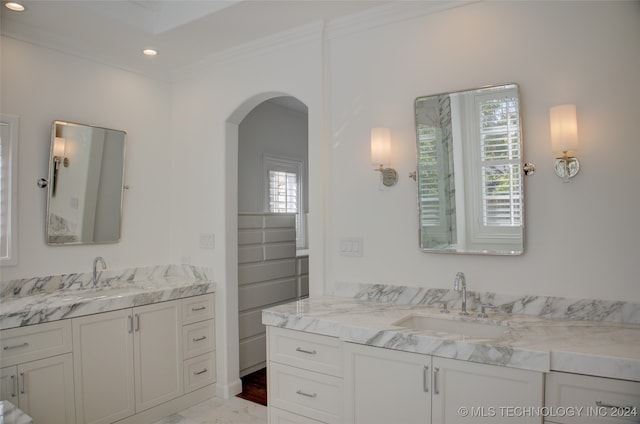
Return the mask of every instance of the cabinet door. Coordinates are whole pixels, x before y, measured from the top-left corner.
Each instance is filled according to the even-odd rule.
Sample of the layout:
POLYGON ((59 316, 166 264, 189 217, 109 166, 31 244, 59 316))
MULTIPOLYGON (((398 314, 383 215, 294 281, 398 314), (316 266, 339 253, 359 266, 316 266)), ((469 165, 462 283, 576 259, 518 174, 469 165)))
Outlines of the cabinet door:
POLYGON ((541 423, 543 418, 526 413, 523 408, 540 408, 543 404, 543 373, 450 359, 433 357, 433 423, 476 423, 486 419, 493 423, 541 423))
POLYGON ((68 424, 75 423, 75 413, 73 387, 73 376, 72 353, 51 357, 18 365, 17 369, 19 393, 19 401, 17 406, 24 412, 33 418, 35 423, 68 424))
POLYGON ((73 353, 77 422, 87 424, 110 423, 135 414, 133 355, 133 320, 131 308, 73 319, 73 353))
POLYGON ((182 395, 184 393, 183 378, 182 335, 182 313, 180 301, 170 301, 134 308, 134 353, 136 398, 136 412, 142 411, 182 395))
POLYGON ((11 366, 0 369, 0 400, 6 400, 16 405, 18 404, 18 395, 17 366, 11 366))
POLYGON ((431 415, 431 392, 430 381, 431 357, 424 355, 366 346, 349 343, 345 343, 345 422, 364 424, 386 424, 393 423, 414 424, 429 424, 431 415))

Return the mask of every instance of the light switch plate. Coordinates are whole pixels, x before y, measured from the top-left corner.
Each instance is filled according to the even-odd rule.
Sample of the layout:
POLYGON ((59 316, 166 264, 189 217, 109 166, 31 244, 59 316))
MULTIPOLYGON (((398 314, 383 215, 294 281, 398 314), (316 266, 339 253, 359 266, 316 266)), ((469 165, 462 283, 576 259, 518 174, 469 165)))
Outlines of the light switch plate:
POLYGON ((362 257, 363 239, 359 237, 350 237, 348 238, 341 238, 340 243, 340 255, 345 256, 349 256, 362 257))

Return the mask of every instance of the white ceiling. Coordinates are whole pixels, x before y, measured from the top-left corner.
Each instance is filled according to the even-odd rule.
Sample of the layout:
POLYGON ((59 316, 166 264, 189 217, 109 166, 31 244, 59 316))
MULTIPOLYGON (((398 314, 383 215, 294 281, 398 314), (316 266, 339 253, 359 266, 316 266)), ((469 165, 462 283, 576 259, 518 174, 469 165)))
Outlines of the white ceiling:
POLYGON ((14 12, 2 7, 0 29, 3 35, 67 52, 156 78, 168 80, 180 69, 223 51, 249 42, 321 20, 329 20, 361 12, 390 2, 390 0, 183 0, 116 0, 106 1, 94 0, 68 1, 46 0, 24 0, 25 12, 14 12), (157 48, 159 56, 151 58, 142 55, 141 50, 147 47, 157 48))

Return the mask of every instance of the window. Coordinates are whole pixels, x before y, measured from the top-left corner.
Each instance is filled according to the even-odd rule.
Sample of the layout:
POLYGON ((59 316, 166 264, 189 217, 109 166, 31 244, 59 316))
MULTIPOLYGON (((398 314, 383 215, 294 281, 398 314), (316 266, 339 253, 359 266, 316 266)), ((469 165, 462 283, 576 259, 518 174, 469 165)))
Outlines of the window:
POLYGON ((0 117, 0 265, 15 265, 17 262, 17 161, 18 139, 19 121, 18 117, 1 114, 0 117))
POLYGON ((263 160, 264 164, 266 189, 265 192, 265 209, 270 212, 275 213, 290 213, 295 214, 296 230, 296 247, 301 248, 306 247, 305 222, 305 217, 303 203, 303 163, 299 161, 273 157, 265 156, 263 160))

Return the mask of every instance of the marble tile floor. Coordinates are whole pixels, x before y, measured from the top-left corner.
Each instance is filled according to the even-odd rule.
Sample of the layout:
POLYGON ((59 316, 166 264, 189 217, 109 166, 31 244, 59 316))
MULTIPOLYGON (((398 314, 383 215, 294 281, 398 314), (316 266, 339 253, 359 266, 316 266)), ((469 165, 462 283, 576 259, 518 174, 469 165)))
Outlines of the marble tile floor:
POLYGON ((215 398, 196 405, 190 408, 162 419, 153 424, 267 424, 267 407, 259 404, 236 397, 226 400, 215 398))

